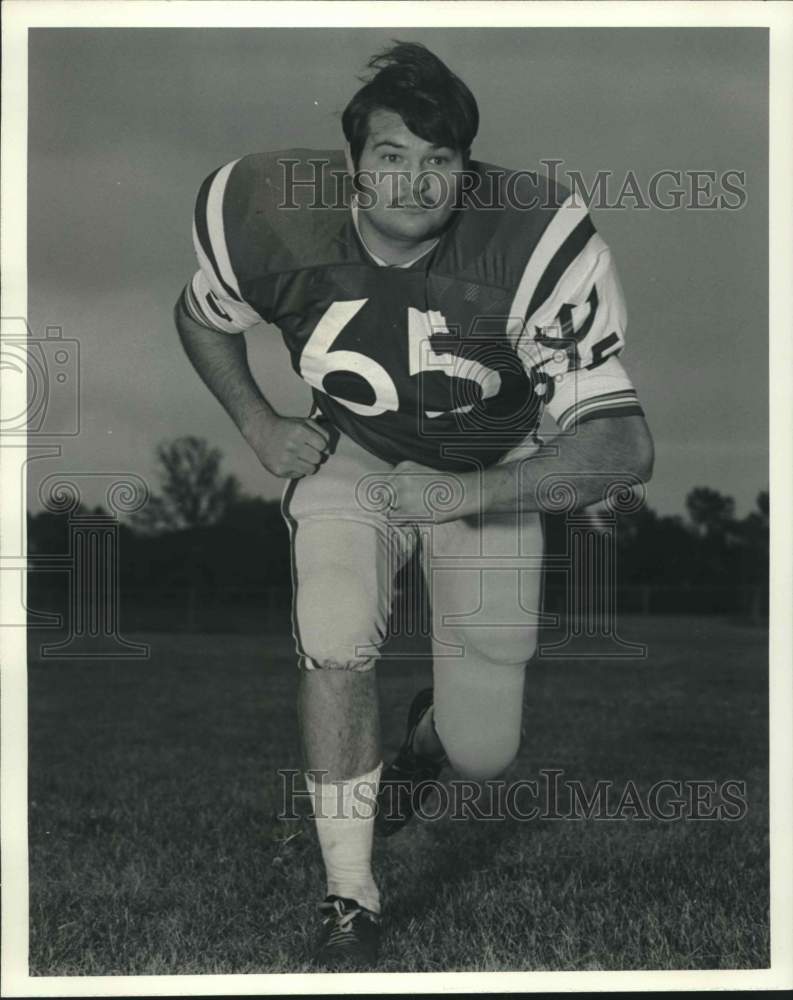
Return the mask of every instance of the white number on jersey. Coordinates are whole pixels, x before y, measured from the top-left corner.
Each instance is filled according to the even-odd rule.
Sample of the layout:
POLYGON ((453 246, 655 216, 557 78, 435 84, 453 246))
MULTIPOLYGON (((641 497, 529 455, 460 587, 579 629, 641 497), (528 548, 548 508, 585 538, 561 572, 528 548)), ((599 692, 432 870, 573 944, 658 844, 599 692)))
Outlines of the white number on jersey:
POLYGON ((337 396, 331 397, 359 415, 376 416, 391 410, 396 411, 399 405, 396 387, 388 372, 377 362, 361 353, 344 350, 332 351, 332 345, 343 329, 361 309, 368 299, 333 302, 323 315, 301 353, 300 364, 301 375, 307 383, 324 393, 323 382, 325 377, 334 372, 345 371, 354 373, 367 381, 375 394, 375 402, 370 404, 354 402, 337 396))
MULTIPOLYGON (((444 316, 434 309, 426 313, 409 306, 408 315, 409 359, 409 374, 414 375, 424 372, 440 371, 447 376, 473 381, 480 386, 482 401, 497 394, 501 387, 501 377, 499 373, 474 360, 449 353, 434 353, 430 339, 433 333, 449 333, 444 316)), ((450 412, 461 413, 470 411, 476 404, 470 403, 453 408, 450 412)), ((425 411, 427 417, 438 417, 443 411, 425 411)))
MULTIPOLYGON (((330 394, 335 400, 359 415, 374 416, 398 409, 399 403, 396 386, 385 368, 373 359, 358 352, 331 349, 343 329, 366 303, 368 299, 333 302, 323 315, 301 353, 300 372, 304 380, 313 387, 324 392, 324 379, 331 373, 342 371, 351 372, 363 378, 370 386, 376 399, 372 404, 356 402, 330 394)), ((477 361, 448 353, 434 353, 430 339, 433 333, 448 332, 444 316, 435 309, 425 313, 410 306, 408 313, 409 375, 438 371, 449 377, 470 380, 480 386, 482 400, 495 396, 501 388, 501 374, 477 361)), ((466 412, 474 408, 473 403, 454 408, 451 412, 466 412)), ((438 417, 442 411, 426 411, 427 417, 438 417)))

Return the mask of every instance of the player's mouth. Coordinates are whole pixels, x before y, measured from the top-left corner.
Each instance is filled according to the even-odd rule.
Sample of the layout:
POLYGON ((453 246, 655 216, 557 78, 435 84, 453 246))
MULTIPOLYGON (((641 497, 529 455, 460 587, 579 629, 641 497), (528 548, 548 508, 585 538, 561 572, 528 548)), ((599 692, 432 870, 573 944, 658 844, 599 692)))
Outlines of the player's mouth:
POLYGON ((410 214, 422 214, 437 207, 433 205, 409 203, 393 202, 389 207, 399 209, 410 214))

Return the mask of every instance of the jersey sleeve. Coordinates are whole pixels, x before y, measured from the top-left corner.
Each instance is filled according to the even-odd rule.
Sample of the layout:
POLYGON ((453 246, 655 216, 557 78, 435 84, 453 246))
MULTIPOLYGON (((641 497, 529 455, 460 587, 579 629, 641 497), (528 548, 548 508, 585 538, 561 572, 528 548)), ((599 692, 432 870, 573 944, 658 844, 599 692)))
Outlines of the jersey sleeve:
POLYGON ((182 293, 182 305, 186 312, 198 323, 220 332, 232 334, 240 333, 262 321, 263 317, 243 298, 232 259, 235 235, 233 228, 235 213, 227 210, 227 204, 231 197, 232 177, 237 161, 233 161, 211 174, 202 184, 196 200, 193 222, 193 242, 199 268, 182 293))
POLYGON ((619 358, 625 343, 626 309, 624 298, 609 248, 595 230, 587 210, 569 199, 557 212, 530 258, 515 300, 522 314, 516 349, 546 409, 564 432, 585 421, 604 417, 643 414, 637 394, 619 358))

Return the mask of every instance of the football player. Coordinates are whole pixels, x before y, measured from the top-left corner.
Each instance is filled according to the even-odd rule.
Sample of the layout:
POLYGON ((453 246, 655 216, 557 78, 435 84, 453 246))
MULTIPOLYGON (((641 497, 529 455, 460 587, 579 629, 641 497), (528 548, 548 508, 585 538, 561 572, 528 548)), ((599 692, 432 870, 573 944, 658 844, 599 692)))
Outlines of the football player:
POLYGON ((543 484, 568 475, 580 506, 603 499, 603 472, 649 478, 653 446, 634 388, 618 357, 624 344, 625 307, 609 249, 595 230, 586 208, 541 173, 501 169, 470 158, 479 118, 476 102, 466 85, 421 44, 398 43, 369 62, 373 77, 353 96, 342 117, 345 151, 298 150, 245 156, 214 171, 199 188, 193 236, 200 267, 177 301, 176 324, 189 358, 266 468, 286 481, 282 509, 290 531, 293 562, 293 626, 300 669, 299 709, 306 773, 328 883, 317 960, 324 967, 372 968, 377 957, 382 902, 370 863, 373 833, 391 834, 411 818, 414 785, 449 765, 463 776, 485 779, 502 773, 518 752, 526 664, 534 653, 539 608, 542 541, 540 514, 543 484), (419 552, 432 606, 433 689, 419 692, 409 711, 407 736, 397 758, 382 771, 375 667, 386 633, 394 575, 414 552, 419 552), (312 387, 314 404, 308 416, 276 413, 248 368, 243 332, 263 322, 281 329, 295 373, 312 387), (560 433, 545 446, 536 433, 543 409, 556 421, 560 433))

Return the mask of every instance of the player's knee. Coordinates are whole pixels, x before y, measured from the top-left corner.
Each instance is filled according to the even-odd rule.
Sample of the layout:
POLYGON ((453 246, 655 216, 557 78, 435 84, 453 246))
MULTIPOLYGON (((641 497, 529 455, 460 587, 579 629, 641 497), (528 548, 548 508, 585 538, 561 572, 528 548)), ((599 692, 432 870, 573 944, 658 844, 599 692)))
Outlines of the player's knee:
POLYGON ((301 634, 303 651, 306 661, 303 666, 307 669, 364 671, 372 669, 376 661, 381 640, 372 626, 363 621, 349 620, 345 622, 333 622, 315 623, 313 627, 301 634))
POLYGON ((338 670, 360 672, 365 672, 374 668, 377 657, 360 657, 346 658, 342 655, 330 656, 311 656, 307 654, 303 656, 302 668, 306 670, 338 670))
POLYGON ((372 669, 377 657, 377 645, 366 631, 336 629, 313 634, 309 640, 304 642, 303 649, 305 658, 304 669, 366 671, 372 669))
POLYGON ((505 772, 515 759, 520 747, 520 738, 501 739, 485 744, 481 740, 474 743, 466 739, 464 734, 444 739, 444 747, 451 766, 460 776, 478 781, 482 781, 498 777, 505 772))
POLYGON ((462 645, 465 657, 481 660, 487 663, 513 666, 524 665, 530 660, 536 651, 537 639, 537 628, 524 626, 483 627, 481 628, 459 629, 455 641, 462 645))
POLYGON ((324 588, 312 587, 309 581, 298 592, 298 617, 300 645, 304 658, 303 667, 309 669, 366 671, 373 667, 384 637, 378 622, 377 609, 361 590, 339 578, 336 595, 324 588))

